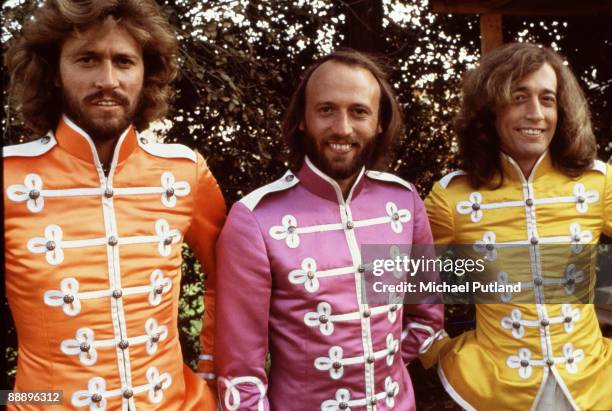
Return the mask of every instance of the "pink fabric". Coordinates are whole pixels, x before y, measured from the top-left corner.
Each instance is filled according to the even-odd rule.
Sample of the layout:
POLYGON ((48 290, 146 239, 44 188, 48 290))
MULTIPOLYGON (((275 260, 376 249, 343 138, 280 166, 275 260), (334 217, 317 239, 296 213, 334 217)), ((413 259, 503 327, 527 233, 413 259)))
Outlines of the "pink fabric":
POLYGON ((346 206, 339 200, 333 183, 307 162, 298 173, 299 182, 291 187, 265 195, 251 211, 244 200, 233 206, 218 242, 218 289, 216 345, 216 363, 219 380, 218 387, 223 408, 246 410, 335 410, 347 405, 352 409, 385 409, 414 410, 413 389, 405 364, 414 359, 430 333, 419 329, 407 330, 407 323, 417 322, 437 331, 443 326, 443 307, 439 305, 407 305, 390 312, 388 308, 365 317, 362 312, 376 308, 359 303, 356 269, 360 263, 360 245, 365 244, 432 243, 431 231, 422 202, 417 193, 396 182, 381 181, 364 175, 360 177, 346 206), (318 289, 309 291, 304 284, 290 281, 290 272, 300 269, 305 258, 315 259, 317 272, 351 266, 350 273, 318 278, 318 289), (411 219, 403 223, 401 233, 393 232, 391 221, 348 229, 346 223, 388 216, 387 202, 410 211, 411 219), (324 333, 319 324, 313 326, 304 321, 308 313, 316 313, 320 302, 331 306, 331 316, 354 313, 354 319, 328 321, 322 325, 333 323, 333 331, 324 333), (354 364, 343 364, 341 378, 332 378, 330 371, 317 369, 316 360, 330 356, 330 347, 341 347, 343 360, 351 358, 354 364), (291 249, 285 239, 274 239, 270 233, 271 226, 281 226, 286 215, 292 215, 297 222, 299 245, 291 249), (339 228, 309 233, 298 233, 300 229, 329 224, 342 224, 339 228), (271 352, 272 364, 268 379, 263 368, 267 351, 271 352), (387 354, 388 338, 399 343, 399 352, 387 354), (376 352, 373 364, 363 359, 376 352), (402 330, 408 332, 407 338, 401 340, 402 330), (348 245, 358 245, 356 254, 348 245), (389 356, 394 360, 390 365, 386 362, 389 356))

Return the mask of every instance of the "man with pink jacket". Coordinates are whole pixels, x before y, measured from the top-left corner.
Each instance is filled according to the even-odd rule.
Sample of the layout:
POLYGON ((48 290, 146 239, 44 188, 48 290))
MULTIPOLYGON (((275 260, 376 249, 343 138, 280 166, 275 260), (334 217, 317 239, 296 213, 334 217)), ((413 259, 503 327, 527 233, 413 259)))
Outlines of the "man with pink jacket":
POLYGON ((425 352, 442 331, 443 310, 440 304, 368 304, 363 292, 367 262, 362 249, 363 244, 433 244, 432 235, 423 205, 413 185, 391 174, 372 170, 384 168, 393 143, 402 131, 400 111, 384 71, 372 58, 351 50, 340 50, 322 58, 307 70, 292 98, 283 126, 283 133, 290 148, 291 168, 282 178, 251 193, 233 206, 218 243, 218 290, 216 352, 219 391, 222 407, 227 410, 369 410, 414 410, 414 395, 406 364, 425 352), (267 376, 265 366, 267 352, 271 353, 271 368, 267 376))

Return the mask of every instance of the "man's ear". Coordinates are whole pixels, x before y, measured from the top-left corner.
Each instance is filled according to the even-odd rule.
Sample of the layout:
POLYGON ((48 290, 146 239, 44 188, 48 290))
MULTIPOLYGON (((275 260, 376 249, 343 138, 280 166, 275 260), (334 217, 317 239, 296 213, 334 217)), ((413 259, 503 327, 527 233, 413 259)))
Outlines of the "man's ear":
POLYGON ((382 134, 383 130, 381 124, 380 126, 380 122, 377 127, 377 132, 378 134, 382 134))

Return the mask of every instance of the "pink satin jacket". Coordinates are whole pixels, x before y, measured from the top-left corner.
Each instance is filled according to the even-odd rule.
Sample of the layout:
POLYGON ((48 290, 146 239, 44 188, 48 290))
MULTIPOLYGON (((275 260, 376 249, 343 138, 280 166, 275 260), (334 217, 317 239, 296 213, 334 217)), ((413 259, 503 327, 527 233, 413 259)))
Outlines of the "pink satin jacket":
POLYGON ((233 206, 217 245, 218 267, 218 291, 216 345, 218 386, 222 407, 227 410, 357 410, 414 410, 414 395, 406 364, 425 351, 441 333, 444 309, 438 304, 404 305, 367 305, 361 292, 363 279, 362 244, 432 244, 432 236, 423 204, 412 185, 392 174, 362 170, 345 201, 337 183, 318 169, 307 158, 297 175, 288 172, 280 179, 251 193, 233 206), (265 368, 267 351, 271 356, 271 366, 268 377, 265 368))

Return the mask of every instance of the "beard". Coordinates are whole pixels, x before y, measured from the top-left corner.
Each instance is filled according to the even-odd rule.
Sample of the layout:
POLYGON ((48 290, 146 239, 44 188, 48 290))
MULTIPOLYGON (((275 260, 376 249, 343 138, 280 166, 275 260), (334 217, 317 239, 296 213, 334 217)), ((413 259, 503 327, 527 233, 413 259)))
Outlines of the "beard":
POLYGON ((338 140, 337 136, 332 135, 324 139, 319 146, 307 129, 303 133, 305 153, 311 161, 317 168, 330 177, 335 180, 344 180, 354 176, 360 171, 362 167, 370 164, 372 159, 375 148, 378 141, 378 137, 369 139, 365 144, 360 143, 352 139, 348 142, 356 146, 359 151, 350 161, 346 162, 340 159, 336 160, 326 157, 323 151, 323 147, 331 140, 338 140))
POLYGON ((88 134, 95 141, 109 141, 115 139, 132 124, 141 100, 140 94, 135 104, 131 104, 128 98, 121 94, 115 91, 106 92, 100 91, 85 97, 82 102, 64 88, 62 90, 62 100, 63 110, 65 114, 88 134), (113 99, 118 102, 123 111, 120 115, 111 115, 94 118, 86 112, 84 108, 91 102, 104 97, 108 97, 113 99))

